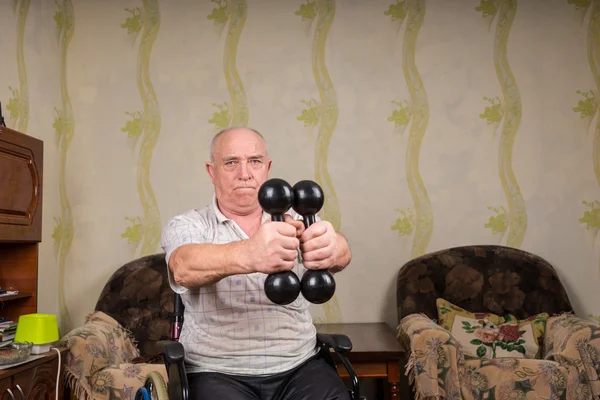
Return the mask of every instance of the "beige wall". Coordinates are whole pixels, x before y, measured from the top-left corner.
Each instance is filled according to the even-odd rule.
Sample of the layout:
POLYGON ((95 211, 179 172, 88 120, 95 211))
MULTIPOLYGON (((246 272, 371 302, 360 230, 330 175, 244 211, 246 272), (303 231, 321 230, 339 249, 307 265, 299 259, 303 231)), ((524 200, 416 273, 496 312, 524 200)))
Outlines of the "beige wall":
POLYGON ((597 291, 600 284, 599 213, 581 203, 600 200, 600 146, 595 141, 599 68, 593 72, 587 51, 589 27, 591 8, 577 8, 565 0, 498 1, 478 12, 479 1, 430 1, 354 0, 322 1, 230 0, 220 24, 208 19, 219 1, 116 0, 28 1, 0 2, 0 97, 9 125, 45 140, 44 240, 41 249, 39 310, 61 314, 63 330, 81 323, 93 307, 104 282, 118 266, 138 256, 156 251, 160 228, 172 215, 210 202, 212 188, 204 170, 208 141, 221 124, 250 124, 266 134, 274 162, 273 174, 293 183, 301 179, 318 179, 329 197, 323 214, 347 235, 354 251, 353 265, 339 275, 337 296, 326 307, 313 307, 315 319, 329 321, 385 321, 395 325, 395 278, 399 266, 414 256, 451 246, 479 243, 501 243, 537 253, 556 266, 579 313, 600 315, 597 291), (495 212, 489 207, 502 208, 497 234, 486 225, 495 212), (593 96, 581 113, 574 110, 584 98, 577 90, 593 96), (231 113, 219 116, 215 104, 227 104, 231 113), (483 97, 496 99, 488 118, 482 115, 489 104, 483 97), (6 106, 14 96, 9 87, 19 90, 21 97, 6 106))

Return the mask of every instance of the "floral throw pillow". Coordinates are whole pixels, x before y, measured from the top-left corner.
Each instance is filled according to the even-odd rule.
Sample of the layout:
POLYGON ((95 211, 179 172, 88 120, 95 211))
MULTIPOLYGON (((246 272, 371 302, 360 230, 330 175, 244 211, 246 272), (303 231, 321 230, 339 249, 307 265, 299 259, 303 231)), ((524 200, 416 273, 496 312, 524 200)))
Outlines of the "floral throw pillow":
POLYGON ((505 322, 503 317, 490 313, 476 313, 470 312, 458 306, 457 306, 442 298, 435 299, 438 313, 438 324, 448 331, 452 332, 452 326, 454 325, 454 321, 457 316, 461 316, 473 320, 486 319, 495 324, 499 325, 505 322))
POLYGON ((471 313, 442 299, 438 299, 438 311, 441 325, 450 332, 461 345, 466 357, 475 358, 502 358, 506 357, 517 358, 539 358, 542 347, 541 343, 548 314, 544 313, 520 321, 511 315, 502 317, 489 313, 471 313), (453 314, 450 319, 449 314, 453 314))

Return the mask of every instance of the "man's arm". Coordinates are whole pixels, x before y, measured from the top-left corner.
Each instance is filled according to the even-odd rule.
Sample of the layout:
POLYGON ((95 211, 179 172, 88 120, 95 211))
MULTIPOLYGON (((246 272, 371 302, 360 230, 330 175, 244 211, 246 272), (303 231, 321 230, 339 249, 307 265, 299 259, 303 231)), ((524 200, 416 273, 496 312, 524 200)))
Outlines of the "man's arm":
POLYGON ((167 254, 168 267, 172 275, 173 283, 184 288, 191 289, 213 284, 226 277, 232 275, 259 272, 267 274, 289 270, 295 266, 299 241, 296 235, 296 229, 290 225, 279 222, 268 222, 260 226, 258 230, 250 239, 221 244, 207 243, 206 230, 201 221, 192 220, 186 216, 178 216, 169 222, 162 235, 161 246, 167 254))
POLYGON ((215 283, 230 275, 242 274, 250 272, 244 260, 243 251, 243 242, 233 242, 226 244, 185 244, 175 249, 171 254, 169 261, 169 268, 171 269, 176 284, 189 289, 201 287, 215 283))

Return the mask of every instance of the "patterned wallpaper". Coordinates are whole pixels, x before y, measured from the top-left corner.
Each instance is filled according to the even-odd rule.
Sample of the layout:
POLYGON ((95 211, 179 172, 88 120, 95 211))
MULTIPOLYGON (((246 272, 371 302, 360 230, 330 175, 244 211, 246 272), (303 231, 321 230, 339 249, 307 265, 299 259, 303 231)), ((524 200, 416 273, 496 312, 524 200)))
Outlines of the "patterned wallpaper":
POLYGON ((216 0, 168 2, 164 0, 57 0, 53 2, 12 1, 0 3, 0 98, 9 125, 46 141, 44 227, 40 269, 40 310, 59 313, 63 331, 81 322, 92 309, 105 281, 118 266, 134 258, 157 252, 161 228, 172 215, 208 203, 213 192, 204 167, 213 133, 228 125, 252 126, 265 133, 274 162, 273 174, 292 182, 312 178, 323 186, 327 199, 321 214, 348 237, 354 252, 354 264, 337 277, 338 291, 329 303, 311 308, 316 322, 385 321, 395 325, 395 279, 398 268, 409 259, 445 247, 488 242, 521 248, 540 255, 556 266, 579 313, 592 316, 600 314, 595 296, 600 280, 600 124, 598 113, 600 88, 598 2, 590 0, 464 0, 448 2, 420 0, 216 0))

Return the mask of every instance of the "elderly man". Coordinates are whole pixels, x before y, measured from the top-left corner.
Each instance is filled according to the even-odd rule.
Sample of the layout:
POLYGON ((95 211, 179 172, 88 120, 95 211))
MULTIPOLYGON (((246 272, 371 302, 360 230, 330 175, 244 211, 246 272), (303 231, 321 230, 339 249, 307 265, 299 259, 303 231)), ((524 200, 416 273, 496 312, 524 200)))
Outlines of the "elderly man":
POLYGON ((291 304, 280 306, 269 301, 264 292, 264 284, 267 274, 293 269, 300 277, 303 269, 327 269, 332 272, 339 272, 349 264, 351 256, 347 241, 328 221, 319 220, 306 229, 295 213, 286 216, 285 222, 274 222, 260 207, 257 194, 261 185, 267 180, 272 161, 268 158, 266 141, 258 131, 247 128, 228 128, 218 133, 213 139, 206 168, 214 186, 213 202, 205 207, 188 211, 171 219, 162 231, 161 246, 166 253, 171 287, 181 295, 185 308, 185 319, 180 338, 185 348, 191 399, 325 400, 348 398, 348 392, 334 370, 318 355, 315 330, 308 308, 308 303, 301 295, 291 304), (299 249, 302 255, 302 264, 299 259, 299 249))

